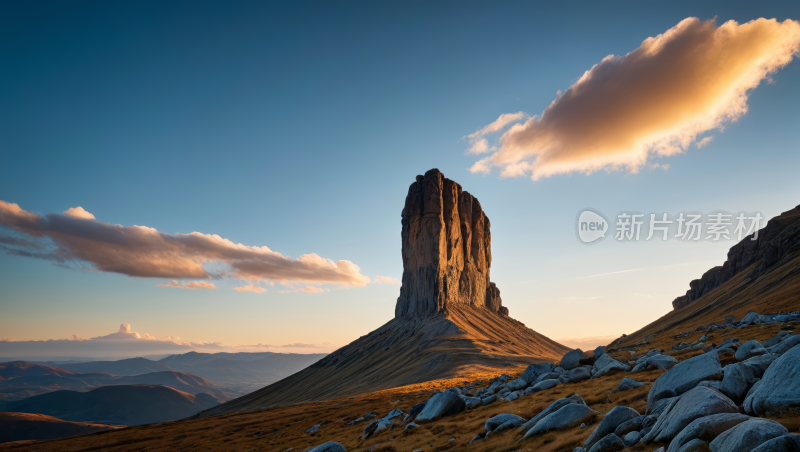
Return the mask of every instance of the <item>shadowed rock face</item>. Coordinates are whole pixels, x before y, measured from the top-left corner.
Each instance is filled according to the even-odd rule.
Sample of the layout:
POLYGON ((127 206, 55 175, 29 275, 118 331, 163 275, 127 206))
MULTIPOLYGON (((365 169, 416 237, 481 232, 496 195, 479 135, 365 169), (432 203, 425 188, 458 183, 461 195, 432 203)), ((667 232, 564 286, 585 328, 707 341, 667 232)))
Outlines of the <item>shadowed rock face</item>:
POLYGON ((436 169, 432 169, 416 179, 409 189, 402 215, 402 254, 404 269, 400 294, 396 307, 395 318, 425 317, 462 305, 485 308, 507 316, 509 311, 501 305, 500 291, 490 280, 491 252, 490 221, 483 211, 478 200, 436 169))

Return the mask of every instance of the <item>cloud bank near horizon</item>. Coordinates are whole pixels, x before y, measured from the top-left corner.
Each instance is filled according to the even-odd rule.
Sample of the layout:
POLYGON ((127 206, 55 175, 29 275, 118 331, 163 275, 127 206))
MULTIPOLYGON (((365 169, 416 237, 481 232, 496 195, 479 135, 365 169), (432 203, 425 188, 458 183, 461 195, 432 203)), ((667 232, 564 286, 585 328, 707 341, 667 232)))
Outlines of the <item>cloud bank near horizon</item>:
POLYGON ((696 141, 704 133, 722 128, 747 113, 749 92, 776 71, 789 64, 800 49, 800 22, 788 19, 782 22, 762 18, 742 24, 730 20, 718 27, 714 20, 702 21, 691 16, 659 36, 646 38, 638 48, 623 56, 609 55, 583 74, 577 82, 555 98, 542 114, 520 122, 525 116, 523 112, 501 115, 496 121, 468 136, 470 144, 467 154, 492 153, 469 168, 472 173, 490 173, 495 166, 501 169, 500 177, 529 176, 533 179, 577 172, 589 174, 599 170, 624 170, 635 172, 648 165, 648 159, 684 153, 693 142, 700 148, 709 144, 713 138, 708 136, 696 141), (500 137, 496 145, 491 145, 485 137, 509 127, 500 137))
POLYGON ((286 285, 299 284, 327 284, 342 287, 362 287, 370 283, 370 279, 361 273, 358 266, 347 260, 334 261, 315 254, 305 254, 295 259, 271 250, 265 246, 248 246, 228 240, 216 235, 193 232, 186 234, 168 234, 146 226, 123 226, 101 222, 81 207, 71 208, 61 214, 49 214, 42 216, 23 210, 19 205, 0 200, 0 226, 28 237, 0 236, 0 248, 8 254, 49 260, 61 266, 92 271, 118 273, 133 277, 171 278, 172 282, 157 286, 193 289, 215 289, 215 284, 203 281, 179 283, 177 279, 213 279, 229 277, 250 281, 271 281, 286 285), (203 266, 209 263, 220 263, 227 265, 227 269, 213 273, 203 266))
POLYGON ((183 341, 178 337, 168 335, 160 338, 144 333, 134 332, 129 323, 122 323, 117 332, 84 340, 73 334, 69 339, 48 340, 18 341, 8 338, 0 339, 0 357, 8 358, 23 357, 27 358, 44 357, 67 357, 108 358, 115 357, 119 358, 140 356, 150 354, 180 354, 193 351, 206 353, 227 352, 264 352, 287 353, 325 353, 333 351, 336 347, 329 343, 316 344, 300 343, 277 345, 266 344, 244 345, 227 345, 220 342, 201 342, 183 341))

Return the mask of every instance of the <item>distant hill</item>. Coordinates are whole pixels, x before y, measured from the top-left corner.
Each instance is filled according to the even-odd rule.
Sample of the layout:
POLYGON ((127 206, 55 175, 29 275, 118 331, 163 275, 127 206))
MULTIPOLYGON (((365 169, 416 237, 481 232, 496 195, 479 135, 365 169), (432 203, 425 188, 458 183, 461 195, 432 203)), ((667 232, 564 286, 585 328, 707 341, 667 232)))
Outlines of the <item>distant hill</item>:
POLYGON ((66 364, 60 365, 61 368, 81 373, 100 372, 123 376, 131 376, 154 372, 171 371, 175 370, 161 363, 138 357, 140 358, 132 358, 115 361, 97 361, 66 364))
POLYGON ((219 402, 223 402, 241 395, 202 377, 182 372, 169 371, 155 372, 132 376, 119 376, 107 373, 80 373, 67 371, 68 375, 41 375, 18 377, 0 381, 0 401, 12 401, 59 390, 88 391, 102 386, 115 385, 134 385, 138 384, 153 385, 164 385, 191 394, 207 393, 219 402))
POLYGON ((163 422, 180 419, 217 405, 218 401, 208 394, 193 395, 161 385, 118 385, 101 387, 88 392, 81 392, 65 390, 39 395, 18 401, 0 403, 0 411, 42 414, 69 421, 82 422, 93 422, 109 424, 136 425, 163 422))
POLYGON ((14 361, 8 362, 0 363, 0 380, 5 380, 18 377, 35 376, 64 376, 71 375, 75 373, 66 369, 46 366, 23 361, 14 361))
POLYGON ((173 369, 201 376, 223 385, 237 392, 246 393, 261 388, 296 372, 318 361, 328 355, 324 354, 287 354, 266 352, 262 353, 217 353, 213 354, 193 352, 183 354, 173 355, 157 362, 173 369))
POLYGON ((124 428, 123 426, 88 423, 71 422, 40 414, 0 412, 0 423, 3 427, 0 431, 0 443, 6 442, 28 440, 42 440, 94 433, 102 431, 113 430, 124 428))

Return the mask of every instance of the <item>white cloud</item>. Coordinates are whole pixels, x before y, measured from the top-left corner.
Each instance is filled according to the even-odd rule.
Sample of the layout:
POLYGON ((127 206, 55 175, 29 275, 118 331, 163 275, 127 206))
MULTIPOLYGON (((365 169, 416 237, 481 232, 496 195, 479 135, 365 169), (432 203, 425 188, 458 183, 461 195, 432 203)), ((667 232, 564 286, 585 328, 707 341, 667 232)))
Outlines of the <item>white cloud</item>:
POLYGON ((380 284, 392 284, 399 285, 401 282, 397 279, 392 277, 384 276, 377 276, 373 279, 373 283, 380 284))
POLYGON ((62 213, 65 215, 70 216, 75 218, 95 220, 95 216, 84 209, 80 206, 77 207, 72 207, 62 213))

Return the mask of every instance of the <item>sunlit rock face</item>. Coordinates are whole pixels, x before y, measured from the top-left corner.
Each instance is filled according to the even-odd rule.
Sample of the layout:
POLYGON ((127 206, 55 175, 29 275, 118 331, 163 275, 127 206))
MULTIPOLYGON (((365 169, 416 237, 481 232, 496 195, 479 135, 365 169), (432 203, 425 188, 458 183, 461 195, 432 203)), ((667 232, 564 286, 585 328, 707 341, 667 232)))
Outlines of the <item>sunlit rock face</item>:
POLYGON ((490 222, 484 213, 478 200, 467 192, 457 183, 447 178, 437 169, 432 169, 416 179, 409 189, 402 215, 402 254, 404 269, 400 294, 396 307, 396 318, 423 317, 465 305, 484 308, 508 316, 508 310, 501 305, 500 291, 490 280, 491 252, 490 222))

